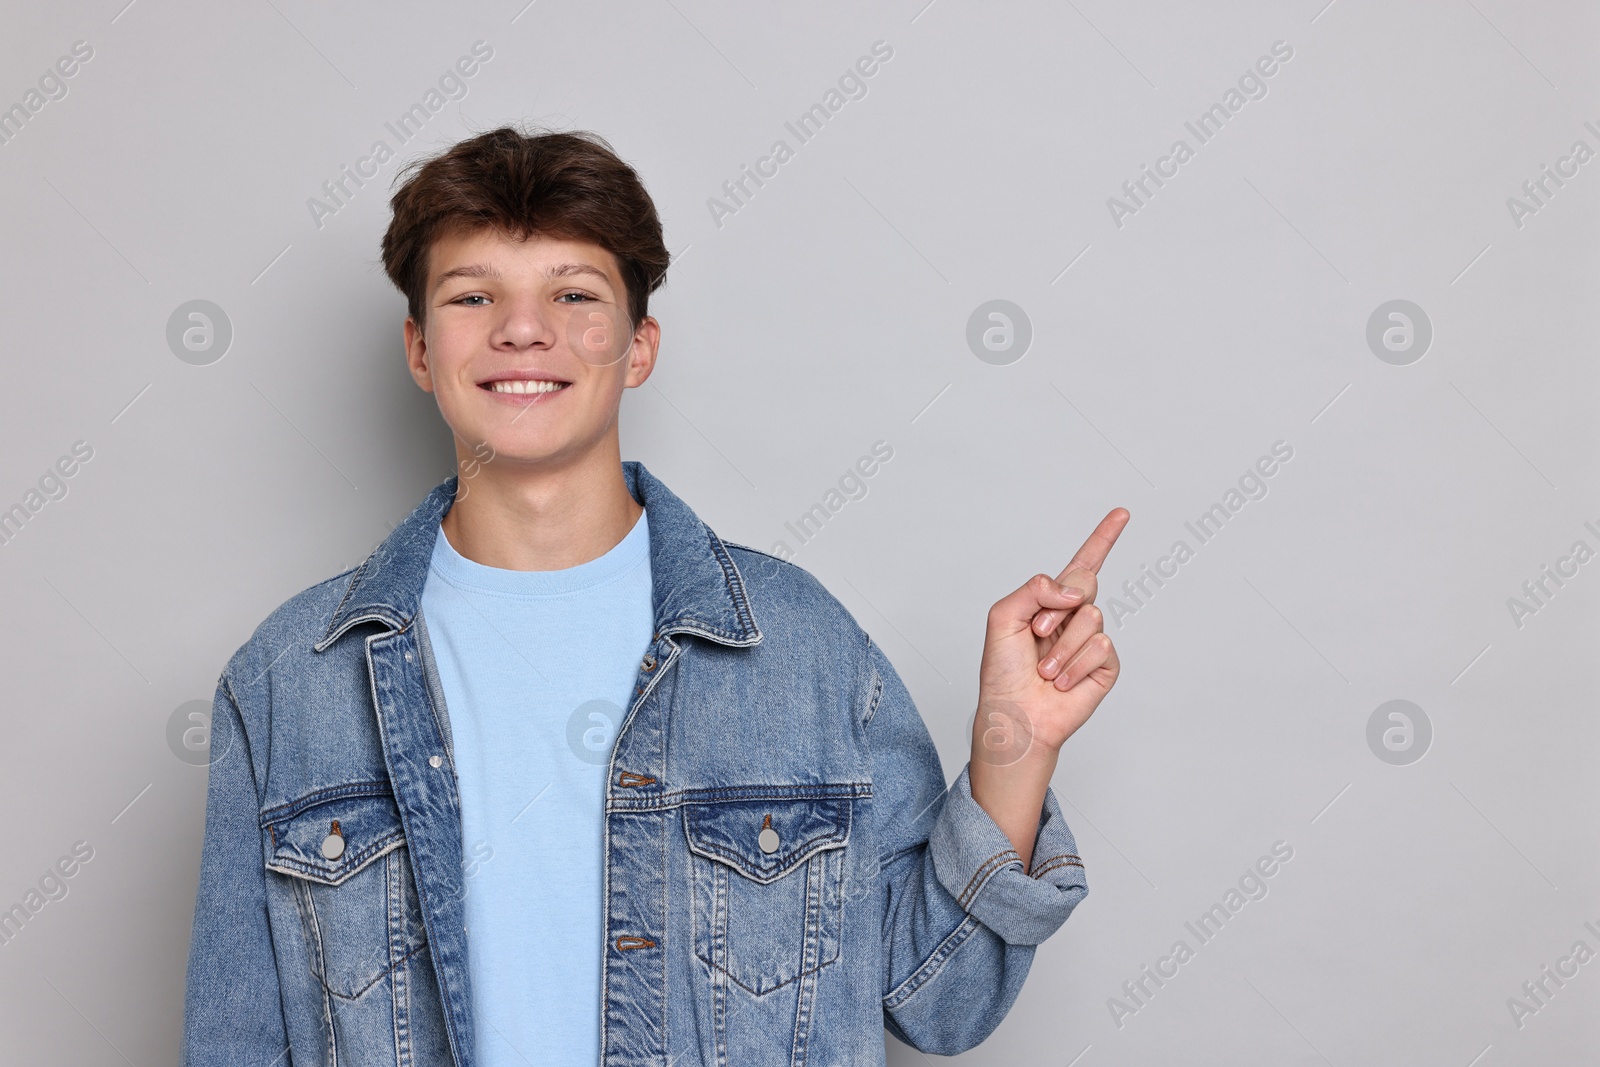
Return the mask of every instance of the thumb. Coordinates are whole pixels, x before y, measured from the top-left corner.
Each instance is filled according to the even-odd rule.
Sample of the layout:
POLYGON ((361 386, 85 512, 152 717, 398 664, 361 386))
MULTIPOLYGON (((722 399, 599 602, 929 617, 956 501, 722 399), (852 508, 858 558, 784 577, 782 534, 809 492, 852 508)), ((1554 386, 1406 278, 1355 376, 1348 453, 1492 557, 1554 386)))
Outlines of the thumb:
POLYGON ((1035 618, 1042 611, 1048 611, 1054 619, 1053 608, 1070 610, 1084 603, 1084 593, 1080 588, 1069 594, 1064 590, 1073 587, 1063 585, 1042 572, 1035 575, 1015 591, 995 603, 989 612, 988 627, 991 634, 1007 635, 1031 629, 1035 618))

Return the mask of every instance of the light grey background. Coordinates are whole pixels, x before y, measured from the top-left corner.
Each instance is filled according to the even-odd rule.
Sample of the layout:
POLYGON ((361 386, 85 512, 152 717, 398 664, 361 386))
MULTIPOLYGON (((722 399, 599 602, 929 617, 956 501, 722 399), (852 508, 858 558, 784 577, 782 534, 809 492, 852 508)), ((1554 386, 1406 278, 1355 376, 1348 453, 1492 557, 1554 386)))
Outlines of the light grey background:
MULTIPOLYGON (((220 668, 270 608, 365 555, 451 467, 446 431, 402 366, 403 302, 377 266, 390 180, 403 160, 510 120, 598 130, 639 170, 660 207, 676 262, 650 308, 664 326, 656 374, 623 402, 623 444, 730 541, 788 545, 886 648, 917 700, 952 778, 965 760, 986 608, 1037 571, 1056 572, 1110 507, 1133 514, 1101 577, 1125 677, 1065 750, 1055 782, 1085 858, 1091 895, 1037 958, 1010 1017, 961 1063, 1506 1065, 1572 1063, 1599 1045, 1600 962, 1588 962, 1519 1026, 1507 1001, 1582 940, 1598 952, 1595 673, 1600 561, 1584 565, 1519 625, 1507 602, 1581 540, 1599 550, 1593 318, 1600 160, 1590 161, 1519 225, 1506 201, 1581 140, 1600 151, 1596 8, 1576 2, 1029 3, 741 4, 689 0, 535 4, 100 3, 11 3, 0 42, 0 105, 9 106, 80 39, 94 55, 0 150, 7 378, 0 394, 0 509, 18 503, 79 439, 94 455, 0 551, 0 638, 8 690, 0 765, 0 909, 19 902, 78 840, 95 855, 0 951, 0 1025, 8 1061, 145 1066, 176 1062, 206 779, 167 743, 174 710, 211 696, 220 668), (1158 157, 1277 40, 1294 56, 1134 214, 1115 223, 1106 201, 1158 157), (221 360, 196 367, 168 348, 168 316, 196 298, 222 307, 234 336, 221 360), (1434 336, 1421 360, 1394 366, 1367 346, 1368 316, 1395 298, 1423 308, 1434 336), (1414 701, 1433 726, 1424 758, 1394 766, 1368 748, 1368 717, 1391 699, 1414 701), (968 316, 995 298, 1024 309, 1033 338, 1023 358, 996 366, 967 347, 968 316), (479 39, 494 56, 407 146, 384 129, 479 39), (1280 840, 1294 857, 1203 947, 1186 928, 1280 840), (881 439, 894 456, 804 547, 785 530, 881 439), (806 145, 784 130, 880 39, 894 54, 806 145), (1294 454, 1206 545, 1185 529, 1280 440, 1294 454), (319 227, 306 203, 381 137, 401 154, 319 227), (796 156, 719 226, 706 202, 782 137, 796 156), (1182 938, 1196 955, 1119 1025, 1108 1002, 1182 938), (1109 601, 1181 538, 1195 555, 1132 615, 1109 601)), ((891 1064, 925 1061, 891 1039, 891 1064)))

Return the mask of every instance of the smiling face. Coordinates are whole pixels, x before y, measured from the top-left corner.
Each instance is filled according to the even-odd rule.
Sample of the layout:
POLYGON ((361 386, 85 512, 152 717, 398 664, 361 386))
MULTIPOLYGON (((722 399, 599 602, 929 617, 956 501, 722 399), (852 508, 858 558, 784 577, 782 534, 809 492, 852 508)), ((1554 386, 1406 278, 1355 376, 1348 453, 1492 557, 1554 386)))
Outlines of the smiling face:
POLYGON ((458 461, 494 459, 485 468, 508 474, 518 468, 550 469, 618 455, 616 422, 622 390, 643 384, 654 367, 660 325, 648 315, 630 331, 624 284, 614 255, 592 242, 536 236, 518 242, 491 228, 441 236, 430 249, 425 329, 408 317, 404 325, 408 364, 419 387, 436 395, 442 416, 454 432, 458 461))

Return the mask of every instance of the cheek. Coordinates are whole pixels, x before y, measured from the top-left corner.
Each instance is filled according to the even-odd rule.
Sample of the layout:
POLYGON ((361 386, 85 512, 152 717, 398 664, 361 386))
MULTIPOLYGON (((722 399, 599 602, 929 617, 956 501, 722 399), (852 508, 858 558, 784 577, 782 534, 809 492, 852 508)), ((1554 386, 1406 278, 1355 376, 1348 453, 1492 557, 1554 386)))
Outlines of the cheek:
POLYGON ((582 384, 582 390, 577 396, 567 398, 578 402, 571 406, 577 417, 587 423, 605 423, 620 416, 619 407, 625 389, 623 375, 607 373, 603 375, 596 375, 582 384))
POLYGON ((434 400, 447 424, 458 430, 467 429, 466 423, 478 423, 482 421, 482 401, 487 398, 487 393, 477 387, 473 374, 469 373, 468 361, 453 357, 448 348, 440 348, 430 345, 428 350, 427 367, 434 400))
POLYGON ((473 375, 469 372, 470 361, 464 354, 466 350, 449 337, 430 339, 427 349, 426 364, 433 387, 443 405, 452 397, 471 396, 477 389, 473 375))

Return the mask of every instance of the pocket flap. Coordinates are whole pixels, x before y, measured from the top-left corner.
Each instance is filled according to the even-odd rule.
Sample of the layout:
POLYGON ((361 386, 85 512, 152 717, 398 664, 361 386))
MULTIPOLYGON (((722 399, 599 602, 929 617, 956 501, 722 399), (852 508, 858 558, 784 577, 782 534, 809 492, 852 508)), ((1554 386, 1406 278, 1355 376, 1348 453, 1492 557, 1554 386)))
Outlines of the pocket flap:
POLYGON ((373 860, 404 844, 404 834, 397 805, 387 783, 373 783, 369 788, 383 791, 348 793, 324 799, 325 791, 263 813, 262 826, 267 838, 267 868, 336 887, 373 860))
POLYGON ((718 800, 686 803, 683 808, 685 830, 691 851, 729 865, 751 880, 766 884, 782 876, 818 851, 847 845, 853 801, 847 797, 718 800))

